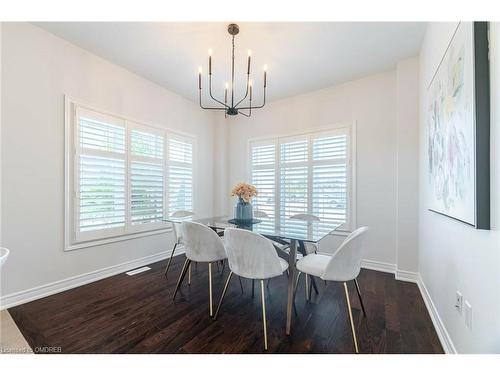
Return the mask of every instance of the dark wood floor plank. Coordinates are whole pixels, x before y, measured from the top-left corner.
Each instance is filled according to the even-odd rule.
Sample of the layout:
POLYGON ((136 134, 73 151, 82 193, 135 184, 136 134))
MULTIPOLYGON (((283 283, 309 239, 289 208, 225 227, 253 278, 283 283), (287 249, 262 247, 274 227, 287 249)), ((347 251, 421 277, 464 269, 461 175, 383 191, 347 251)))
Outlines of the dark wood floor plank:
MULTIPOLYGON (((185 257, 181 255, 175 257, 167 280, 163 275, 166 261, 154 263, 149 271, 132 276, 121 274, 9 309, 11 315, 32 348, 48 346, 61 347, 63 353, 263 353, 262 315, 259 282, 256 283, 255 296, 251 297, 251 280, 243 280, 244 290, 242 295, 237 277, 231 282, 217 321, 208 316, 208 275, 206 263, 193 267, 191 287, 184 283, 175 301, 171 298, 185 257)), ((411 283, 396 281, 393 275, 363 269, 358 278, 367 315, 363 315, 354 284, 350 282, 348 286, 360 351, 364 353, 442 353, 442 348, 417 286, 411 283)), ((310 301, 305 300, 304 283, 302 278, 296 300, 298 316, 293 317, 292 335, 285 336, 287 277, 273 278, 265 291, 267 312, 269 353, 354 353, 354 348, 342 283, 327 283, 317 280, 319 294, 312 293, 310 301)), ((227 268, 223 275, 217 272, 213 274, 214 312, 228 272, 227 268)))

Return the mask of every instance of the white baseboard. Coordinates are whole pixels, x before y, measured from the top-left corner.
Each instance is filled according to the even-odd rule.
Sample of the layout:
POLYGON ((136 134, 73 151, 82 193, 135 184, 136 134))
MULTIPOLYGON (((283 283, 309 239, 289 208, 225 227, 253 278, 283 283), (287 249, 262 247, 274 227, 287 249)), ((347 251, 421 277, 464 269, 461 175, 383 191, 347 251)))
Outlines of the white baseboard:
POLYGON ((419 284, 418 283, 419 277, 419 273, 417 272, 407 271, 396 269, 395 274, 395 278, 396 280, 410 282, 419 284))
MULTIPOLYGON (((158 253, 112 266, 93 271, 83 274, 50 283, 22 291, 0 297, 0 310, 6 309, 29 302, 90 283, 140 267, 162 260, 170 256, 171 251, 164 251, 158 253)), ((176 255, 184 252, 181 247, 177 247, 176 251, 176 255)))
POLYGON ((447 331, 431 298, 420 274, 419 273, 417 284, 434 326, 443 349, 446 354, 458 354, 452 340, 447 331))
POLYGON ((363 259, 361 267, 363 268, 377 271, 389 273, 393 273, 394 274, 396 270, 396 265, 394 264, 383 262, 376 261, 367 259, 363 259))
POLYGON ((396 264, 389 263, 377 261, 366 259, 362 260, 362 268, 383 272, 390 273, 394 274, 396 280, 409 282, 418 283, 418 279, 419 275, 417 272, 407 271, 402 270, 398 269, 396 264))

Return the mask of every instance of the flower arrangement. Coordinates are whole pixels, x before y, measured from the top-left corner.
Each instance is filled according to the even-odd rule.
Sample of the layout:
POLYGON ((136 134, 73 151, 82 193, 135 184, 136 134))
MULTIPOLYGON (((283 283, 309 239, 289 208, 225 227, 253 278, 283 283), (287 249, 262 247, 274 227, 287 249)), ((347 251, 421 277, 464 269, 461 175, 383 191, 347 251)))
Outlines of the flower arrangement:
POLYGON ((255 186, 249 184, 247 183, 241 182, 239 183, 233 187, 231 194, 233 196, 237 196, 241 199, 246 203, 249 203, 251 200, 251 198, 258 195, 258 192, 255 186))

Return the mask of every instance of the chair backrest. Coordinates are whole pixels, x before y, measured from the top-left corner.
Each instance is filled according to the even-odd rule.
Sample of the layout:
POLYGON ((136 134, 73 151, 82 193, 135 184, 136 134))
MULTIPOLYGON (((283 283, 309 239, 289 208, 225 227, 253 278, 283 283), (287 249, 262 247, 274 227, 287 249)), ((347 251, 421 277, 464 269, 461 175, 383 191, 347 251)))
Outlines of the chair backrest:
POLYGON ((223 242, 214 230, 202 224, 193 222, 182 222, 182 229, 183 241, 187 258, 193 261, 200 262, 212 262, 226 258, 226 254, 223 242))
POLYGON ((258 210, 254 210, 253 215, 254 217, 259 218, 269 218, 269 215, 264 211, 258 210))
POLYGON ((256 233, 246 230, 234 228, 229 228, 225 230, 225 244, 229 267, 236 275, 253 279, 265 279, 281 275, 283 271, 281 265, 281 263, 275 249, 270 240, 256 233))
MULTIPOLYGON (((183 218, 191 216, 194 216, 194 212, 183 210, 177 210, 179 211, 174 211, 170 216, 170 217, 177 218, 183 218)), ((173 229, 176 242, 179 243, 181 240, 182 236, 182 232, 180 223, 173 223, 173 229)))
POLYGON ((361 227, 354 231, 347 237, 336 251, 329 262, 322 276, 323 280, 340 281, 348 281, 356 278, 360 271, 363 254, 363 244, 368 227, 361 227))
POLYGON ((289 217, 290 219, 307 221, 309 222, 320 221, 320 219, 318 216, 311 214, 296 214, 289 217))
POLYGON ((194 212, 183 210, 177 210, 179 211, 175 211, 170 215, 171 217, 180 218, 192 216, 194 215, 194 212))

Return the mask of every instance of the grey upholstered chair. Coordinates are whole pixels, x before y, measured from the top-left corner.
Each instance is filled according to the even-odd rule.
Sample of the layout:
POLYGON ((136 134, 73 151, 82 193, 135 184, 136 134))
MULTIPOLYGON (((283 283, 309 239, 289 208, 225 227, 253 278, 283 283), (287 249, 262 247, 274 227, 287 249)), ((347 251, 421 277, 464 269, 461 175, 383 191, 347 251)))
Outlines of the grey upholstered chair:
POLYGON ((358 283, 356 279, 360 271, 363 254, 363 243, 368 227, 361 227, 351 233, 344 241, 332 256, 320 254, 309 254, 299 260, 296 265, 298 272, 295 290, 296 291, 300 274, 315 276, 327 281, 334 281, 343 283, 355 349, 357 354, 359 352, 347 286, 347 282, 353 280, 355 284, 358 295, 364 315, 366 316, 365 308, 362 299, 358 283))
MULTIPOLYGON (((296 220, 300 220, 305 221, 309 223, 316 222, 320 222, 320 218, 318 216, 311 214, 297 214, 290 216, 289 219, 296 220)), ((315 253, 317 252, 318 248, 317 243, 307 242, 305 244, 305 248, 306 254, 315 253)))
POLYGON ((180 275, 177 284, 173 297, 174 300, 191 262, 208 263, 209 278, 208 282, 209 286, 209 315, 213 316, 212 277, 212 263, 221 261, 227 258, 223 242, 219 235, 209 227, 199 223, 191 222, 183 222, 181 227, 186 256, 186 258, 180 275))
MULTIPOLYGON (((168 262, 163 276, 167 277, 170 266, 177 246, 183 244, 182 240, 181 225, 180 223, 173 223, 173 230, 175 242, 168 262)), ((190 211, 180 210, 172 213, 171 217, 176 218, 184 218, 189 217, 194 215, 194 213, 190 211)), ((189 273, 190 271, 192 269, 189 269, 189 273)))
MULTIPOLYGON (((289 217, 289 219, 296 220, 300 220, 305 221, 309 223, 316 222, 320 222, 320 218, 315 215, 307 213, 302 214, 296 214, 289 217)), ((309 301, 311 294, 311 289, 314 284, 314 280, 309 281, 309 276, 305 274, 305 292, 306 300, 309 301)), ((318 249, 317 243, 309 242, 304 242, 305 254, 317 253, 318 249)), ((316 294, 318 294, 316 287, 315 288, 316 294)))
POLYGON ((224 297, 233 274, 242 277, 254 280, 260 280, 261 297, 262 307, 262 316, 264 336, 264 347, 267 351, 267 333, 266 318, 265 295, 264 280, 282 275, 288 269, 288 263, 279 257, 271 241, 260 235, 246 230, 233 228, 228 228, 225 232, 225 244, 230 272, 225 284, 214 318, 217 318, 224 297))
POLYGON ((269 218, 269 216, 265 211, 259 210, 254 210, 253 215, 256 218, 269 218))

